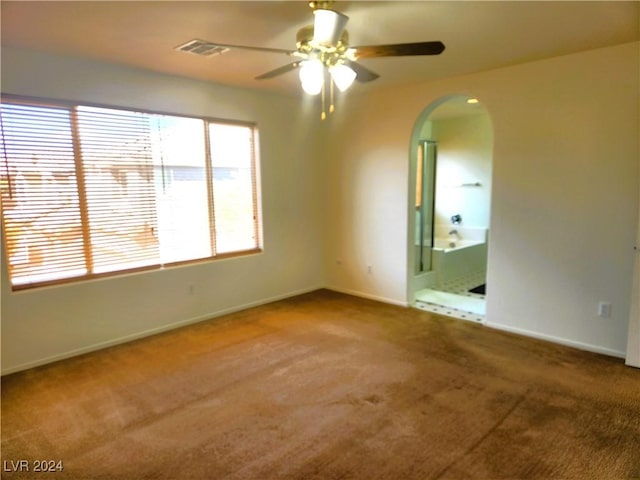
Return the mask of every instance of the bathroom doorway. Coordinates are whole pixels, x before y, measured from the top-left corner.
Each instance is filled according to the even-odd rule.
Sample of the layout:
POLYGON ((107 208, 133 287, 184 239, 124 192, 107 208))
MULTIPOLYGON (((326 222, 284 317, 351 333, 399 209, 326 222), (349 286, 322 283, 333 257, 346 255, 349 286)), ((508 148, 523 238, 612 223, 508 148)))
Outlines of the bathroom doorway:
POLYGON ((456 95, 440 99, 425 109, 414 128, 411 149, 410 201, 409 210, 409 303, 424 310, 472 321, 483 322, 485 318, 487 292, 490 288, 486 281, 491 202, 493 138, 493 129, 488 112, 479 101, 468 96, 456 95))

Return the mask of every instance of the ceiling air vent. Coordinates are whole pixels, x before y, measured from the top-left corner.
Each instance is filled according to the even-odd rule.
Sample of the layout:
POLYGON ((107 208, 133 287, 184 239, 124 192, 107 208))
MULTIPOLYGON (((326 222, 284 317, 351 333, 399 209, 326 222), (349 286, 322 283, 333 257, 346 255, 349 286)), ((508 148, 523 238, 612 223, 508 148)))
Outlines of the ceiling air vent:
POLYGON ((175 47, 176 50, 193 54, 203 56, 212 56, 221 54, 227 52, 229 49, 225 47, 221 47, 211 43, 201 40, 195 39, 183 44, 175 47))

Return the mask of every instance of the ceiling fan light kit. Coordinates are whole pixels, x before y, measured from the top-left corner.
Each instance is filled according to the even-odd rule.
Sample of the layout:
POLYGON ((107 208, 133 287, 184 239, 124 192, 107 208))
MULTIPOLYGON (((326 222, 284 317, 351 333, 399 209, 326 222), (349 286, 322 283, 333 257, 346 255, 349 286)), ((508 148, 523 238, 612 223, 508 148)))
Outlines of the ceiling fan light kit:
POLYGON ((338 89, 343 92, 347 90, 353 83, 357 75, 355 71, 351 68, 344 64, 340 63, 329 67, 329 71, 334 82, 338 89))
POLYGON ((312 95, 316 95, 321 92, 324 81, 324 67, 321 61, 317 59, 302 60, 299 72, 299 76, 301 83, 301 85, 305 93, 312 95))
POLYGON ((314 23, 298 30, 296 38, 296 50, 286 50, 273 48, 223 44, 198 40, 193 40, 175 49, 191 53, 208 52, 208 47, 221 54, 229 49, 240 49, 285 54, 297 60, 258 76, 257 80, 269 79, 299 68, 299 77, 303 91, 311 95, 322 94, 322 119, 326 118, 325 107, 325 78, 329 79, 330 114, 334 110, 333 101, 334 84, 342 92, 346 91, 355 81, 368 82, 376 79, 380 76, 356 61, 360 58, 372 58, 381 57, 439 55, 445 48, 444 43, 437 41, 353 47, 349 47, 349 36, 345 28, 349 17, 332 9, 333 1, 310 1, 309 6, 313 9, 314 23))

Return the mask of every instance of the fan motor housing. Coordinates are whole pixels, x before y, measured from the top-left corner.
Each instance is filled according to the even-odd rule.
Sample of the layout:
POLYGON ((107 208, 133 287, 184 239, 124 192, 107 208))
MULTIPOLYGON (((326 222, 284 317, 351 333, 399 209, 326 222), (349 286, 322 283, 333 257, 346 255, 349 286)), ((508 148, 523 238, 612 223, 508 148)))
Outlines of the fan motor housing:
POLYGON ((316 50, 328 51, 331 50, 341 52, 346 50, 348 45, 349 39, 348 31, 345 29, 342 34, 339 41, 335 47, 324 47, 314 46, 312 42, 314 35, 314 25, 308 25, 298 30, 296 37, 296 44, 299 51, 306 53, 316 50))

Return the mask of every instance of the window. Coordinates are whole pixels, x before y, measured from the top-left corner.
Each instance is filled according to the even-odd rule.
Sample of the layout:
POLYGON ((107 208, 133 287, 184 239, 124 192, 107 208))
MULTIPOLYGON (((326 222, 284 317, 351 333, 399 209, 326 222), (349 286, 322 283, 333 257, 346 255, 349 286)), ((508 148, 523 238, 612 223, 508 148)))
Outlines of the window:
POLYGON ((2 214, 10 278, 14 289, 137 269, 155 268, 180 262, 260 251, 256 161, 256 131, 253 125, 89 106, 42 103, 3 98, 0 113, 0 186, 2 198, 2 214))

